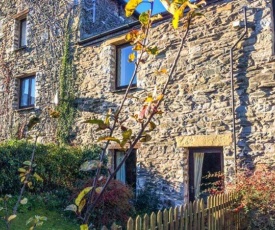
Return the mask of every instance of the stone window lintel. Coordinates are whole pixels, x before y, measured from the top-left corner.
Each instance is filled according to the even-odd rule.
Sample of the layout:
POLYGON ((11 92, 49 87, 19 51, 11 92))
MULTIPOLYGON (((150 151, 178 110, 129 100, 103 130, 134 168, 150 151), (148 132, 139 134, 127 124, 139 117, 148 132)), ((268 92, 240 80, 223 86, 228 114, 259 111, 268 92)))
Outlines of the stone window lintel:
POLYGON ((25 9, 27 10, 24 10, 12 16, 13 19, 17 20, 21 20, 25 18, 26 18, 27 14, 29 13, 29 9, 25 9))

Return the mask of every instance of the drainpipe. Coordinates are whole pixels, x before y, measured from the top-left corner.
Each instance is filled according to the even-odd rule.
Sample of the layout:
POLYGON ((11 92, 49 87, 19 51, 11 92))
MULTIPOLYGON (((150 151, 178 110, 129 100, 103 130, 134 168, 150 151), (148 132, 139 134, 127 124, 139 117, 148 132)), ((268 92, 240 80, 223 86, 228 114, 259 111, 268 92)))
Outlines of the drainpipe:
POLYGON ((247 22, 246 7, 243 8, 244 12, 244 25, 245 27, 244 32, 241 36, 231 48, 230 51, 230 62, 231 80, 231 87, 232 109, 233 127, 233 135, 234 149, 235 167, 235 171, 237 174, 237 149, 236 130, 236 122, 235 111, 235 107, 234 86, 234 82, 233 63, 233 51, 236 46, 244 37, 247 33, 247 22))

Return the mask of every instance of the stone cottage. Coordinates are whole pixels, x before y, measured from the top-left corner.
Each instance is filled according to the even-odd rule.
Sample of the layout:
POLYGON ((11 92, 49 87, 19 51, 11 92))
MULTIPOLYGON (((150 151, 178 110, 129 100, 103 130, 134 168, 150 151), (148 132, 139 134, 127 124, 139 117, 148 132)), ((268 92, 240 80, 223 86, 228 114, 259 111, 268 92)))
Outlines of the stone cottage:
MULTIPOLYGON (((275 108, 274 14, 275 0, 209 0, 202 11, 206 17, 194 21, 180 58, 173 81, 169 88, 162 107, 163 113, 161 118, 155 120, 157 126, 149 142, 138 144, 134 152, 117 175, 117 178, 139 190, 149 184, 155 186, 155 192, 161 197, 164 205, 176 205, 195 198, 200 192, 200 180, 205 174, 223 171, 229 180, 238 167, 246 166, 251 167, 256 164, 274 160, 275 108)), ((93 126, 83 123, 83 120, 93 117, 104 117, 109 108, 115 111, 123 96, 130 77, 124 71, 131 72, 133 67, 126 60, 131 48, 124 38, 126 33, 140 26, 136 19, 142 9, 138 9, 132 17, 126 18, 124 14, 125 0, 88 0, 68 1, 44 0, 43 4, 27 0, 4 0, 0 5, 0 111, 0 140, 15 137, 22 137, 29 117, 48 107, 55 107, 54 102, 63 103, 58 96, 61 89, 60 80, 61 57, 64 53, 65 21, 68 21, 71 34, 69 42, 74 100, 72 104, 76 111, 73 118, 69 136, 70 142, 77 145, 88 145, 96 142, 100 135, 93 126)), ((129 116, 137 111, 141 102, 134 97, 144 98, 164 79, 156 77, 155 72, 161 68, 171 68, 179 42, 178 33, 171 27, 171 17, 165 16, 155 23, 150 33, 149 43, 159 46, 160 52, 155 58, 149 57, 138 72, 131 93, 132 97, 127 100, 124 115, 129 116)), ((46 123, 39 142, 55 142, 57 137, 55 130, 59 121, 53 120, 46 123)), ((111 165, 115 166, 123 154, 117 145, 111 144, 108 151, 111 165)), ((156 13, 162 13, 163 9, 159 1, 155 0, 156 13)))

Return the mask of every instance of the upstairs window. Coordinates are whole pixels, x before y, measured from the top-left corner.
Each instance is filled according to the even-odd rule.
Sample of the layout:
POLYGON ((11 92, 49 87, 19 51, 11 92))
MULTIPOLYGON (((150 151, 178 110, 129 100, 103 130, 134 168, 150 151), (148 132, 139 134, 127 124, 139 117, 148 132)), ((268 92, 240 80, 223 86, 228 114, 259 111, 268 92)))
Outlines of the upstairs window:
MULTIPOLYGON (((130 81, 135 69, 135 62, 129 62, 128 59, 129 55, 135 51, 132 50, 132 46, 128 44, 123 44, 125 45, 117 46, 116 52, 117 56, 116 58, 117 62, 116 73, 116 89, 120 89, 127 88, 130 82, 130 81)), ((136 86, 137 81, 135 76, 132 86, 136 86)))
POLYGON ((23 48, 27 46, 27 20, 25 17, 23 20, 22 18, 19 22, 20 26, 19 35, 19 48, 23 48))
POLYGON ((28 22, 28 14, 29 10, 27 8, 26 10, 19 12, 19 13, 12 16, 14 18, 14 22, 13 33, 14 34, 13 41, 13 50, 16 50, 21 49, 27 47, 27 40, 28 22))
POLYGON ((23 108, 34 107, 35 103, 35 77, 33 76, 29 77, 28 77, 20 79, 20 95, 19 104, 19 108, 23 108))

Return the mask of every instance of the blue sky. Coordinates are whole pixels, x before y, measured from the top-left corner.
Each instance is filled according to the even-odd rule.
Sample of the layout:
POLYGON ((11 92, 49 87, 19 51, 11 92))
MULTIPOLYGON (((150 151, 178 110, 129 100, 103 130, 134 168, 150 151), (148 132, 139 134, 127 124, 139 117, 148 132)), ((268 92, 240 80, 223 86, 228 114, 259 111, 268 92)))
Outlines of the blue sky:
MULTIPOLYGON (((165 9, 159 0, 155 0, 154 3, 153 14, 161 13, 161 12, 165 11, 165 9)), ((146 10, 150 9, 150 4, 147 2, 149 1, 143 0, 143 3, 142 3, 138 6, 136 10, 137 10, 139 14, 140 13, 146 11, 146 10)), ((126 0, 127 2, 130 0, 126 0)))

